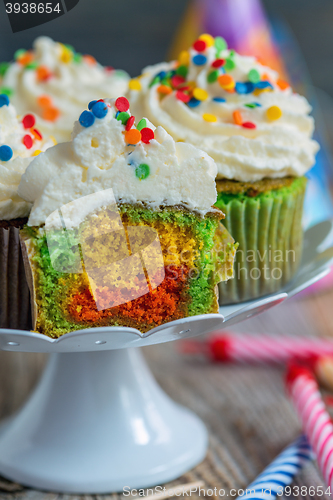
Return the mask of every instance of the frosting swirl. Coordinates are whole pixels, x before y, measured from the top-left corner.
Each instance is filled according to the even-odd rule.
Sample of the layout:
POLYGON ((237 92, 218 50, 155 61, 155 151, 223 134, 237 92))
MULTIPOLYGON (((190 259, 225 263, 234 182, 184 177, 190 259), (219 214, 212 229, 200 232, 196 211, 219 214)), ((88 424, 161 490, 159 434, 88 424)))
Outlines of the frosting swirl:
POLYGON ((41 151, 54 144, 52 141, 44 141, 40 132, 34 126, 36 118, 32 115, 26 115, 22 120, 18 117, 15 109, 6 95, 2 94, 0 96, 0 220, 9 220, 26 217, 29 215, 31 204, 21 198, 17 192, 22 175, 33 158, 41 151))
POLYGON ((209 35, 202 35, 188 52, 182 52, 178 60, 147 67, 129 92, 133 113, 146 116, 157 125, 163 126, 176 141, 185 141, 196 145, 208 153, 217 162, 218 178, 227 178, 242 181, 255 181, 268 177, 301 176, 315 163, 315 155, 320 146, 312 138, 315 123, 310 115, 311 107, 305 98, 293 92, 289 85, 280 79, 275 71, 259 63, 254 57, 242 56, 227 48, 224 40, 220 37, 214 38, 209 35))
MULTIPOLYGON (((217 172, 215 163, 207 154, 190 144, 176 143, 161 126, 156 128, 147 120, 142 118, 135 127, 135 118, 130 114, 128 99, 121 97, 113 100, 94 101, 89 104, 89 111, 84 111, 74 126, 71 142, 56 145, 37 157, 29 166, 22 178, 19 188, 19 193, 24 199, 33 204, 28 224, 32 226, 42 225, 50 214, 67 203, 91 194, 112 188, 116 201, 126 203, 143 203, 156 209, 161 206, 181 205, 205 215, 216 201, 215 177, 217 172)), ((73 213, 72 221, 66 223, 66 227, 76 227, 80 221, 80 214, 73 213)))
POLYGON ((74 122, 81 111, 91 99, 116 96, 126 92, 129 78, 126 72, 103 67, 91 56, 83 56, 75 52, 73 48, 54 41, 47 37, 40 37, 35 40, 32 51, 18 51, 15 55, 15 61, 4 70, 4 75, 0 81, 0 85, 11 93, 11 99, 20 115, 30 111, 37 115, 42 133, 53 134, 58 142, 69 141, 74 122))

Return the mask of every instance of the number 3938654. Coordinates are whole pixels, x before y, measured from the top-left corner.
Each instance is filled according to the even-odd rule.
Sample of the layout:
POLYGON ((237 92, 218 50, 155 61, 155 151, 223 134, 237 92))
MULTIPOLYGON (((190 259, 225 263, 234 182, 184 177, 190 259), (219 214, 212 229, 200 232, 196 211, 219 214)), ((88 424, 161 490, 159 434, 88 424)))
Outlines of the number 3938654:
POLYGON ((62 10, 59 2, 54 6, 51 2, 44 3, 40 2, 36 3, 21 3, 23 4, 17 2, 13 3, 8 1, 5 5, 7 14, 47 14, 56 13, 60 14, 62 10))

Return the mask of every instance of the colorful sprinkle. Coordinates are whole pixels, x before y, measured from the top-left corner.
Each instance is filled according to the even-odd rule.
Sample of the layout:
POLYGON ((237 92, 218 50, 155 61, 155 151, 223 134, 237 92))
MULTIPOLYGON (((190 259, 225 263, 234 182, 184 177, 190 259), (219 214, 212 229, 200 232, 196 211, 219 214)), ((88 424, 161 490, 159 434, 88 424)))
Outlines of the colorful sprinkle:
POLYGON ((207 91, 203 89, 199 88, 195 88, 193 92, 193 97, 196 99, 200 101, 205 101, 207 98, 208 100, 209 95, 207 91))
POLYGON ((232 71, 236 66, 236 65, 233 59, 229 58, 228 57, 225 61, 224 67, 226 71, 232 71))
POLYGON ((210 47, 214 45, 214 37, 209 34, 206 34, 206 33, 199 36, 199 40, 203 40, 206 43, 207 47, 210 47))
POLYGON ((79 118, 79 122, 83 127, 87 128, 93 125, 95 121, 95 117, 93 113, 90 111, 85 110, 85 111, 82 112, 79 118))
POLYGON ((27 149, 31 149, 31 148, 33 145, 33 140, 31 136, 27 134, 23 137, 22 141, 24 145, 25 145, 27 149))
POLYGON ((52 76, 52 72, 45 66, 39 66, 37 69, 36 74, 38 82, 39 81, 45 81, 49 80, 52 76))
POLYGON ((21 56, 17 59, 17 62, 24 66, 25 66, 32 62, 34 57, 32 53, 27 52, 21 56))
POLYGON ((215 71, 211 71, 207 76, 207 82, 210 83, 215 83, 217 81, 219 74, 219 73, 216 69, 215 71))
POLYGON ((88 109, 91 110, 95 103, 97 103, 97 100, 92 100, 94 101, 90 101, 88 105, 88 109))
POLYGON ((52 105, 52 100, 49 96, 45 95, 42 95, 38 97, 37 100, 38 105, 44 108, 52 105))
POLYGON ((225 64, 225 60, 220 58, 219 58, 214 61, 213 60, 212 67, 216 68, 220 68, 221 67, 225 64))
POLYGON ((146 164, 140 164, 140 165, 136 167, 135 172, 136 177, 140 180, 143 180, 147 178, 150 174, 150 167, 146 164))
POLYGON ((256 125, 252 122, 248 122, 250 121, 242 123, 242 126, 245 128, 251 129, 255 129, 256 127, 256 125))
POLYGON ((268 88, 273 89, 273 88, 272 84, 268 81, 266 80, 262 80, 256 84, 256 88, 259 89, 266 89, 268 88))
POLYGON ((280 119, 282 116, 282 111, 280 107, 276 106, 272 106, 268 108, 266 112, 267 118, 272 121, 274 121, 280 119))
POLYGON ((226 90, 232 89, 235 87, 235 83, 233 79, 230 75, 225 74, 218 76, 218 81, 221 87, 226 90))
POLYGON ((183 91, 182 90, 178 90, 176 93, 176 98, 181 101, 185 103, 188 103, 190 100, 190 96, 183 91))
POLYGON ((124 97, 119 97, 115 102, 115 107, 121 112, 125 112, 129 110, 130 104, 129 106, 129 101, 124 97))
POLYGON ((24 116, 22 120, 22 123, 25 129, 29 129, 34 126, 36 121, 34 115, 30 114, 28 114, 24 116))
POLYGON ((253 83, 255 84, 259 82, 260 80, 260 76, 259 72, 255 69, 251 69, 248 74, 248 80, 253 83))
POLYGON ((215 40, 214 45, 218 52, 220 52, 227 49, 227 44, 225 39, 219 36, 215 38, 215 40))
POLYGON ((174 88, 176 88, 186 82, 185 78, 179 75, 173 75, 171 79, 171 83, 174 88))
POLYGON ((10 63, 4 62, 2 63, 0 63, 0 77, 4 77, 9 67, 10 67, 10 63))
POLYGON ((5 94, 9 96, 10 96, 14 93, 13 89, 6 87, 1 87, 0 90, 0 94, 5 94))
POLYGON ((141 129, 141 141, 146 144, 148 144, 153 138, 154 140, 154 131, 151 129, 146 127, 141 129))
POLYGON ((252 103, 247 103, 243 105, 249 108, 252 108, 261 107, 261 104, 254 102, 252 103))
POLYGON ((200 105, 201 101, 197 100, 197 99, 192 97, 188 102, 187 104, 190 108, 194 108, 200 105))
POLYGON ((10 103, 9 97, 5 94, 0 94, 0 108, 6 105, 7 107, 10 103))
POLYGON ((37 140, 42 140, 43 137, 40 131, 35 128, 31 128, 30 131, 34 136, 37 140))
POLYGON ((134 124, 135 120, 135 118, 132 114, 128 120, 125 127, 125 130, 128 131, 131 129, 134 124))
POLYGON ((180 65, 176 70, 176 74, 183 77, 184 78, 186 78, 188 73, 188 67, 184 65, 180 65))
POLYGON ((236 82, 235 89, 237 93, 242 94, 246 94, 251 93, 254 91, 255 87, 253 83, 251 82, 236 82))
POLYGON ((83 55, 82 57, 84 61, 85 62, 90 65, 94 65, 96 64, 96 60, 93 56, 89 55, 83 55))
POLYGON ((135 129, 130 129, 132 130, 128 130, 125 134, 125 142, 128 144, 132 145, 136 145, 141 139, 141 134, 139 130, 135 129))
POLYGON ((47 120, 48 121, 55 121, 59 118, 60 114, 60 111, 56 108, 52 106, 48 107, 44 107, 42 115, 43 119, 47 120))
POLYGON ((39 63, 35 61, 33 61, 31 62, 27 64, 26 63, 25 69, 35 70, 36 69, 39 67, 39 63))
POLYGON ((215 115, 208 113, 206 113, 202 115, 203 119, 208 122, 217 122, 217 117, 215 115))
POLYGON ((131 79, 129 82, 129 89, 131 90, 140 91, 141 89, 141 84, 139 80, 137 79, 131 79))
POLYGON ((3 146, 0 146, 0 161, 8 161, 12 158, 13 154, 13 151, 10 146, 5 145, 1 145, 3 146))
POLYGON ((157 90, 160 94, 167 95, 171 93, 172 93, 172 88, 166 85, 160 85, 157 89, 157 90))
POLYGON ((237 110, 233 112, 233 116, 234 122, 236 125, 242 125, 243 122, 242 117, 240 111, 237 110))
POLYGON ((19 58, 23 56, 26 52, 26 50, 24 49, 17 49, 19 50, 15 51, 14 55, 14 59, 15 61, 19 58))
POLYGON ((33 154, 31 155, 33 156, 37 156, 43 151, 39 150, 35 150, 33 154))
POLYGON ((190 56, 189 52, 184 50, 185 51, 180 52, 179 56, 178 57, 178 61, 180 65, 188 66, 190 62, 190 56))
POLYGON ((198 52, 204 52, 206 50, 207 46, 206 42, 203 40, 199 40, 201 39, 197 40, 196 40, 193 45, 194 50, 196 50, 198 52))
POLYGON ((205 55, 201 54, 197 54, 192 58, 193 64, 194 64, 198 66, 202 66, 206 64, 207 61, 207 57, 205 55))
POLYGON ((145 118, 142 118, 137 125, 137 129, 140 131, 145 128, 146 128, 147 124, 147 122, 145 118))
POLYGON ((289 88, 290 84, 289 86, 288 82, 284 81, 284 80, 279 78, 276 82, 277 86, 282 90, 284 90, 288 88, 289 88))
POLYGON ((129 113, 122 111, 123 112, 118 112, 120 113, 116 115, 116 119, 119 121, 121 121, 123 125, 126 125, 128 120, 130 117, 129 113))
POLYGON ((215 102, 222 103, 226 102, 226 99, 222 97, 214 97, 212 100, 215 102))
POLYGON ((100 119, 104 118, 107 114, 108 112, 108 108, 107 104, 102 101, 98 101, 92 106, 91 110, 95 116, 96 117, 100 119))

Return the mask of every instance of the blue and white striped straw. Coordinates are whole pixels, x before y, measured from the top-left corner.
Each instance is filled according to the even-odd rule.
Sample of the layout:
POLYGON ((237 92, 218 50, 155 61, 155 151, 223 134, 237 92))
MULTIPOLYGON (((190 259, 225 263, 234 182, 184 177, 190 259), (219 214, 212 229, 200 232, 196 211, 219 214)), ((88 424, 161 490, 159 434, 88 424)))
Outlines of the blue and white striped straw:
POLYGON ((237 500, 243 500, 247 499, 256 500, 272 500, 282 493, 283 489, 287 486, 291 484, 294 478, 306 462, 312 458, 312 450, 305 436, 300 436, 298 439, 282 451, 277 457, 247 488, 242 495, 237 498, 237 500))

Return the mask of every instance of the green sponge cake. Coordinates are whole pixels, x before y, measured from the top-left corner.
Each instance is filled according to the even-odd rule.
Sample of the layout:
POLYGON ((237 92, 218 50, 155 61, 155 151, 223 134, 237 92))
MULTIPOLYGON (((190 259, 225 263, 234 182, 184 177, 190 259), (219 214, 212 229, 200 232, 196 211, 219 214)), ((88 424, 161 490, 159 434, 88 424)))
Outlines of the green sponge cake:
POLYGON ((90 111, 84 111, 75 125, 72 142, 58 145, 36 158, 22 179, 19 193, 33 204, 28 224, 21 233, 28 277, 34 301, 34 330, 55 337, 75 330, 96 326, 130 326, 144 332, 158 325, 187 316, 218 312, 217 283, 232 277, 235 246, 231 237, 220 223, 223 213, 212 205, 216 202, 215 163, 208 155, 190 145, 175 142, 161 127, 156 129, 148 120, 142 119, 136 126, 126 98, 89 103, 90 111))

